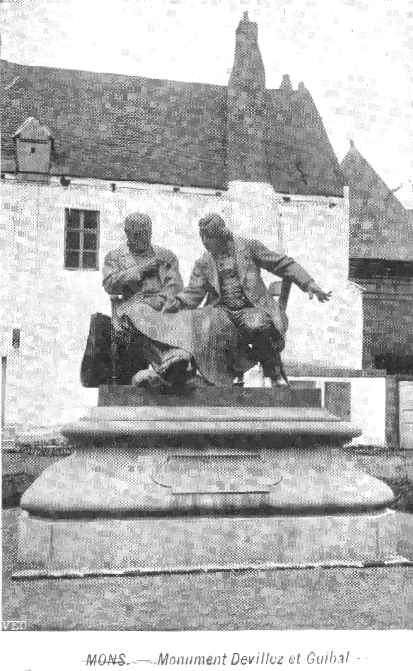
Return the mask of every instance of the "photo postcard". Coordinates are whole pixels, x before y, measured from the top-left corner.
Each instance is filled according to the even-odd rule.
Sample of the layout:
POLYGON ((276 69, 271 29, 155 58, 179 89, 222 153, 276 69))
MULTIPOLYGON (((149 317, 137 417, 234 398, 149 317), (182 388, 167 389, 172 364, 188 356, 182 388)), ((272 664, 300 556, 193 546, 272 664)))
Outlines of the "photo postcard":
POLYGON ((2 483, 2 641, 9 671, 137 666, 254 669, 261 667, 345 668, 350 669, 408 668, 407 637, 412 627, 413 395, 413 249, 412 84, 413 6, 408 0, 287 0, 281 3, 264 0, 100 0, 4 0, 1 4, 1 262, 0 308, 2 483))

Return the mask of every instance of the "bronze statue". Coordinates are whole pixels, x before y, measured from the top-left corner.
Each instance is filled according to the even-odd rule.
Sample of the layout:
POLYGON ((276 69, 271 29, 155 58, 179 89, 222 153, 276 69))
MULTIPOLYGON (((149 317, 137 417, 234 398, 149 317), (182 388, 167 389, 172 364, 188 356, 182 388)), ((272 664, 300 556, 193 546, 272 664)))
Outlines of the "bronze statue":
POLYGON ((145 313, 144 306, 155 312, 161 311, 167 300, 172 298, 183 287, 177 258, 169 249, 151 245, 152 231, 152 222, 148 214, 134 213, 125 217, 124 228, 128 243, 106 254, 103 270, 103 286, 108 293, 119 297, 119 302, 114 311, 115 330, 127 332, 130 327, 129 322, 122 317, 122 310, 117 308, 126 304, 133 298, 134 309, 137 314, 138 327, 133 334, 134 344, 138 346, 145 360, 162 379, 173 381, 181 376, 187 369, 190 357, 189 353, 180 348, 167 345, 148 336, 143 328, 139 328, 139 313, 145 313))
POLYGON ((166 313, 182 309, 194 309, 206 298, 206 304, 224 310, 235 327, 244 346, 251 346, 257 360, 262 364, 264 376, 270 378, 275 386, 283 386, 288 384, 281 362, 280 353, 284 347, 287 324, 286 315, 270 295, 261 277, 261 268, 296 284, 312 298, 315 294, 320 302, 328 301, 331 294, 323 291, 306 271, 290 257, 270 251, 259 241, 235 236, 230 232, 221 216, 212 213, 202 218, 199 223, 200 235, 206 251, 202 257, 196 261, 187 287, 169 300, 163 309, 166 313))
MULTIPOLYGON (((171 386, 183 383, 196 372, 208 383, 218 386, 230 386, 258 361, 262 364, 264 375, 270 377, 275 387, 288 384, 279 355, 284 346, 287 323, 285 312, 273 298, 260 276, 262 268, 296 284, 312 298, 314 293, 322 303, 331 297, 319 287, 305 270, 290 257, 270 251, 258 240, 249 240, 233 235, 218 214, 210 214, 200 220, 200 233, 206 252, 195 264, 187 287, 183 288, 177 258, 171 251, 151 244, 152 224, 147 214, 133 213, 125 219, 126 244, 106 255, 103 271, 103 287, 114 299, 112 334, 128 337, 129 371, 128 381, 137 384, 157 382, 171 386), (205 307, 198 307, 205 298, 205 307)), ((95 368, 89 364, 92 359, 86 352, 82 365, 83 379, 92 379, 95 368)))

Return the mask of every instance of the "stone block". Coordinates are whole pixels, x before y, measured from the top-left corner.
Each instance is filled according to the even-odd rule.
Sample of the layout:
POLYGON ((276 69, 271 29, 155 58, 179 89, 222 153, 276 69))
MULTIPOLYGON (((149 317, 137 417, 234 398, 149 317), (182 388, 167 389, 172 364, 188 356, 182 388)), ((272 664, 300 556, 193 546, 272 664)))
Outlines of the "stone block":
POLYGON ((236 407, 312 407, 310 408, 321 407, 321 392, 306 382, 293 382, 290 388, 283 389, 271 388, 248 388, 236 387, 224 389, 191 383, 187 384, 179 393, 173 390, 166 390, 162 393, 126 385, 102 385, 99 389, 98 406, 145 406, 184 407, 188 406, 219 407, 225 406, 236 407))
POLYGON ((341 419, 351 421, 351 382, 341 382, 333 381, 331 382, 325 382, 324 387, 324 405, 327 410, 341 419))
POLYGON ((269 517, 246 517, 143 519, 109 519, 51 521, 23 515, 20 521, 19 563, 15 577, 66 576, 78 577, 93 575, 211 570, 229 570, 233 568, 300 567, 338 565, 359 565, 394 561, 396 557, 397 515, 392 511, 385 511, 377 514, 353 515, 326 515, 306 517, 275 516, 269 517))

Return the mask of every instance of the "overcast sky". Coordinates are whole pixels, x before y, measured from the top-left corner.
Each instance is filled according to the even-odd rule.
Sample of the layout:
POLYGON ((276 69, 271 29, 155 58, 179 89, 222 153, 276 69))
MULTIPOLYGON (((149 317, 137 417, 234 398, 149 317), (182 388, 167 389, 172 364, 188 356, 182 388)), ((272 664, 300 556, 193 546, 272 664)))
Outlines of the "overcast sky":
POLYGON ((260 44, 269 88, 279 87, 283 73, 289 73, 294 89, 302 79, 315 100, 338 158, 343 159, 351 137, 361 152, 393 190, 402 185, 397 194, 403 203, 413 208, 413 121, 411 73, 413 42, 413 8, 409 0, 226 0, 45 0, 2 0, 2 57, 14 62, 191 81, 226 84, 233 60, 235 29, 244 11, 248 9, 250 19, 258 23, 260 44))

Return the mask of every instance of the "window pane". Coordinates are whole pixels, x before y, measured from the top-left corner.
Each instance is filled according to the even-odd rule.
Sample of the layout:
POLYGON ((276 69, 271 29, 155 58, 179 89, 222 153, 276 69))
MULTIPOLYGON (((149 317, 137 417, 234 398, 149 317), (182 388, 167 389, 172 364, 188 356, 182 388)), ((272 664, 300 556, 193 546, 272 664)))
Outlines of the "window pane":
POLYGON ((80 226, 80 210, 74 209, 67 209, 66 212, 66 218, 67 228, 72 229, 78 229, 80 226))
POLYGON ((97 246, 97 237, 95 233, 86 233, 85 231, 84 236, 84 243, 83 248, 86 250, 96 250, 97 246))
POLYGON ((68 251, 67 253, 66 251, 65 266, 67 268, 79 268, 79 252, 68 251))
POLYGON ((83 255, 83 267, 86 268, 92 269, 96 269, 96 253, 94 252, 84 252, 83 255))
POLYGON ((92 229, 96 229, 97 227, 97 214, 99 214, 95 211, 90 211, 86 210, 85 212, 84 210, 84 227, 87 228, 92 229))
POLYGON ((66 248, 69 250, 79 250, 80 248, 80 233, 78 232, 74 232, 68 231, 66 235, 66 248))

